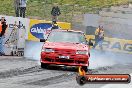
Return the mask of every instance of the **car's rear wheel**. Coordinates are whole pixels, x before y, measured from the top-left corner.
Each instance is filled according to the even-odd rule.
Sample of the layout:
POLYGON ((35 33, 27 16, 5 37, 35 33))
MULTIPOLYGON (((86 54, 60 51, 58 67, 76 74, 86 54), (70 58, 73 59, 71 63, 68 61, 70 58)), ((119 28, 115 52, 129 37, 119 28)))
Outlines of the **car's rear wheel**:
POLYGON ((41 68, 48 68, 48 64, 42 63, 41 64, 41 68))

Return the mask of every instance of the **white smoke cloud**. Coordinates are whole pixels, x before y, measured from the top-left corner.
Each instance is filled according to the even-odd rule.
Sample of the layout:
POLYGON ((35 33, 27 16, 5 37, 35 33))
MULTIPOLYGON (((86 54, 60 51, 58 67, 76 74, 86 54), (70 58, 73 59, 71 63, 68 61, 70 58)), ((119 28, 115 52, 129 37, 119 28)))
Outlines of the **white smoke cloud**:
MULTIPOLYGON (((132 63, 131 56, 132 58, 132 54, 124 54, 112 52, 104 51, 97 50, 91 49, 91 56, 89 60, 90 61, 90 65, 89 68, 92 69, 98 68, 100 67, 111 66, 117 64, 121 64, 132 63)), ((25 56, 25 57, 33 60, 37 60, 38 62, 39 65, 40 63, 40 56, 41 50, 43 43, 30 41, 26 41, 25 56)))
POLYGON ((40 55, 43 43, 41 42, 40 42, 26 41, 26 46, 24 54, 24 57, 35 60, 38 60, 39 61, 40 59, 40 55))
POLYGON ((92 69, 100 67, 111 66, 117 64, 123 64, 123 65, 128 63, 132 63, 131 56, 132 58, 132 54, 127 54, 112 52, 97 50, 91 50, 91 56, 89 62, 90 60, 90 66, 88 67, 92 69))

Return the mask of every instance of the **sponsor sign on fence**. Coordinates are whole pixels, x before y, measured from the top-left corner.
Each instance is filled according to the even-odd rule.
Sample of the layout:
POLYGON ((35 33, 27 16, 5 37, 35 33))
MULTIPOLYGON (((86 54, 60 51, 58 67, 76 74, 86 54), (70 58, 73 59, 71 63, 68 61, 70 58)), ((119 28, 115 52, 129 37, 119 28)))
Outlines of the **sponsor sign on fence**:
MULTIPOLYGON (((31 19, 30 22, 28 36, 28 40, 37 41, 39 41, 41 39, 46 39, 47 37, 47 36, 51 30, 52 26, 51 22, 49 21, 39 20, 31 19)), ((69 23, 63 22, 59 22, 57 23, 60 28, 63 29, 70 29, 71 28, 71 24, 69 23)))
MULTIPOLYGON (((110 51, 120 52, 132 54, 132 40, 119 39, 115 38, 110 38, 106 37, 105 36, 104 41, 102 45, 103 46, 103 50, 110 51)), ((89 41, 90 38, 92 42, 95 43, 95 39, 94 35, 86 35, 86 36, 89 41)), ((100 49, 98 45, 96 48, 96 49, 100 49)))

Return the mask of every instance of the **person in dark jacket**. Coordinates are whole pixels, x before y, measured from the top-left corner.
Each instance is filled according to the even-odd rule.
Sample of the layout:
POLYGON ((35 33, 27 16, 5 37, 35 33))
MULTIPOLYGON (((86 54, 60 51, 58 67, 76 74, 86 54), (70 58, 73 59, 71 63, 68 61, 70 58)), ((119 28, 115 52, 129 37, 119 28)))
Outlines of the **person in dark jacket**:
POLYGON ((55 4, 52 9, 51 13, 52 17, 52 22, 56 22, 57 20, 57 15, 58 17, 61 13, 59 7, 55 4))

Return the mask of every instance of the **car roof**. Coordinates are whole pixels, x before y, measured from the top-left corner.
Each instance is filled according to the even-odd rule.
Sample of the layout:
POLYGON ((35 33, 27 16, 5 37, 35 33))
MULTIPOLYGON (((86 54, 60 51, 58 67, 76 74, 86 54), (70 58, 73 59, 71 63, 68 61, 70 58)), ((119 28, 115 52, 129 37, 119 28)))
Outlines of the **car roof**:
POLYGON ((70 32, 74 32, 81 33, 85 33, 81 31, 69 30, 62 29, 60 30, 51 30, 54 31, 62 31, 67 32, 65 31, 70 32))

